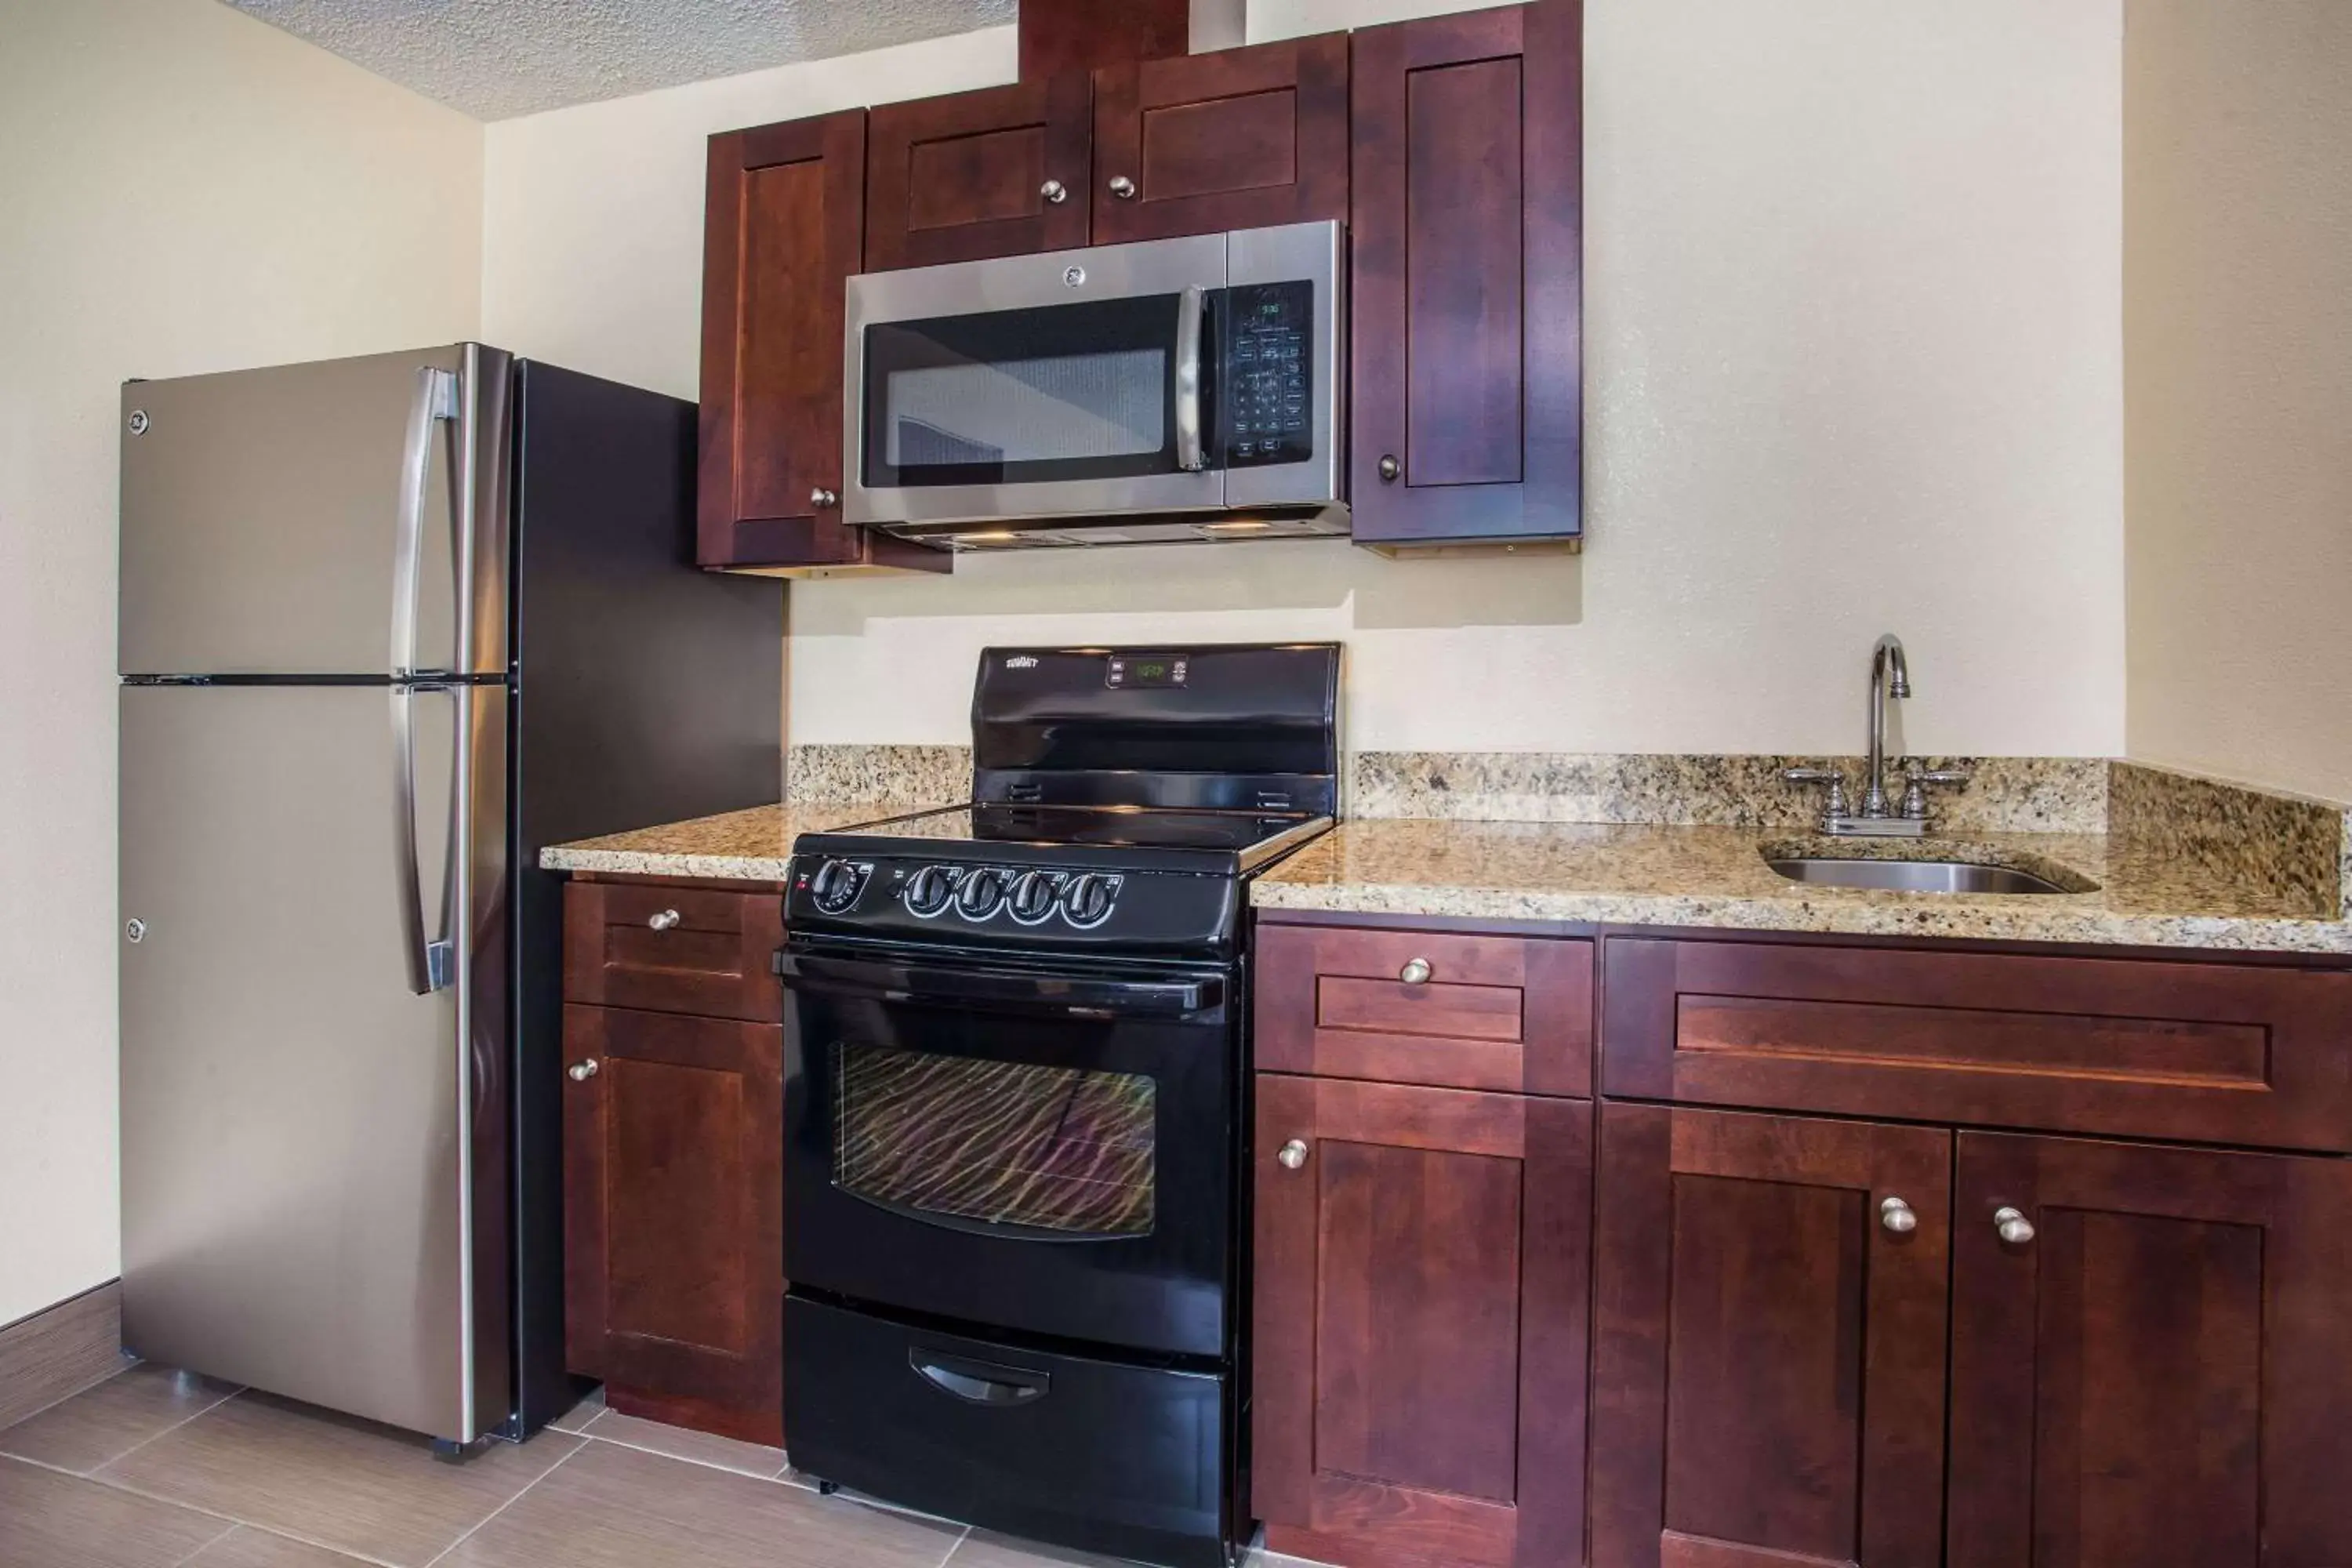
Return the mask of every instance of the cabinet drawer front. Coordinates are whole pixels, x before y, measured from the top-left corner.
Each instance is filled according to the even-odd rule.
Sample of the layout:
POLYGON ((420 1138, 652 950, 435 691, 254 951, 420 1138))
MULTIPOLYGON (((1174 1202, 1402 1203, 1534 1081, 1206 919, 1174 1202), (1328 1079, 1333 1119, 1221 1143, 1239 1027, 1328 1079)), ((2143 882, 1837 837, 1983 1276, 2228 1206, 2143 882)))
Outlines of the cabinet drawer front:
POLYGON ((782 1022, 784 994, 771 968, 773 952, 782 941, 782 896, 776 892, 738 893, 648 885, 572 882, 565 890, 566 1002, 763 1022, 782 1022))
POLYGON ((1582 1096, 1591 1093, 1591 942, 1579 939, 1524 938, 1262 923, 1257 935, 1258 973, 1255 986, 1259 1065, 1267 1070, 1466 1089, 1582 1096))
POLYGON ((2352 1148, 2352 974, 2228 964, 1612 937, 1605 955, 1602 1086, 1610 1095, 2335 1151, 2352 1148))

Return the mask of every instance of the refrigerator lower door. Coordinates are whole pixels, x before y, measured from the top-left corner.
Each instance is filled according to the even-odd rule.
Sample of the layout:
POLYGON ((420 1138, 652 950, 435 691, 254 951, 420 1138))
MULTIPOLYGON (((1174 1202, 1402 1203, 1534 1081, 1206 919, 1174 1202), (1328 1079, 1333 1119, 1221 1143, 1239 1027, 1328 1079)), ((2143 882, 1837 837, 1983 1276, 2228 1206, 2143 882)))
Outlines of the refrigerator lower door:
POLYGON ((454 1442, 498 1426, 507 1413, 504 854, 505 690, 492 688, 130 687, 121 691, 121 983, 124 1343, 139 1355, 454 1442), (412 949, 445 935, 449 942, 419 994, 412 949), (413 770, 395 740, 403 703, 414 742, 413 770))
POLYGON ((471 343, 354 359, 129 384, 122 388, 119 671, 132 675, 387 676, 416 670, 501 676, 509 668, 511 358, 471 343))

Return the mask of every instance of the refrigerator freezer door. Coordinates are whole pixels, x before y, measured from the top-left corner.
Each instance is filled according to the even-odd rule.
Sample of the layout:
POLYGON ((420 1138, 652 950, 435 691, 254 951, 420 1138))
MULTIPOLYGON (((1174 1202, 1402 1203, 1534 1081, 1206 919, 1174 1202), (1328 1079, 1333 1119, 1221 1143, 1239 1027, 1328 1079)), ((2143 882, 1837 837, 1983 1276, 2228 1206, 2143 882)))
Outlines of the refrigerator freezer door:
POLYGON ((122 392, 121 672, 142 675, 383 675, 401 668, 498 675, 507 669, 509 356, 478 345, 461 344, 418 352, 124 385, 122 392), (415 658, 404 658, 402 616, 413 590, 415 658), (403 482, 421 460, 424 484, 403 482))
POLYGON ((121 693, 121 1094, 125 1344, 142 1356, 446 1439, 468 1440, 506 1415, 504 1014, 502 922, 505 691, 496 688, 408 693, 382 687, 126 687, 121 693), (392 708, 411 704, 415 742, 415 835, 430 922, 450 900, 451 984, 420 996, 410 983, 392 708), (467 824, 468 798, 488 813, 479 864, 467 824), (477 962, 493 975, 487 995, 470 984, 477 962))

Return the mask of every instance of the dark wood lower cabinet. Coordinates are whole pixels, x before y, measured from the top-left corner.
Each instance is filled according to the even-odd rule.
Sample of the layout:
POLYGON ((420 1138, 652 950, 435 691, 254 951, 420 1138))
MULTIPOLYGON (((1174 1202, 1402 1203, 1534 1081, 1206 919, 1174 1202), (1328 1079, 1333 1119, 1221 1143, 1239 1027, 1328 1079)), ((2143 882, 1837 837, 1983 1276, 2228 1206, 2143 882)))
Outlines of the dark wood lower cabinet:
POLYGON ((1969 1132, 1959 1135, 1954 1254, 1949 1563, 1952 1568, 2336 1568, 2352 1556, 2352 1165, 2341 1161, 1969 1132), (2003 1239, 1995 1218, 2006 1207, 2032 1228, 2003 1239))
POLYGON ((1874 1568, 1935 1568, 1941 1559, 1951 1134, 1938 1130, 1609 1103, 1601 1113, 1592 1415, 1592 1562, 1612 1568, 1786 1568, 1861 1563, 1874 1568), (1889 1228, 1885 1205, 1899 1199, 1911 1228, 1889 1228))
POLYGON ((782 1026, 775 1025, 577 1005, 565 1007, 566 1105, 564 1121, 567 1354, 573 1372, 604 1380, 613 1408, 770 1445, 782 1445, 782 1026))
POLYGON ((1586 1102, 1269 1074, 1258 1077, 1253 1500, 1273 1550, 1360 1568, 1388 1563, 1555 1568, 1579 1560, 1582 1543, 1592 1107, 1586 1102))

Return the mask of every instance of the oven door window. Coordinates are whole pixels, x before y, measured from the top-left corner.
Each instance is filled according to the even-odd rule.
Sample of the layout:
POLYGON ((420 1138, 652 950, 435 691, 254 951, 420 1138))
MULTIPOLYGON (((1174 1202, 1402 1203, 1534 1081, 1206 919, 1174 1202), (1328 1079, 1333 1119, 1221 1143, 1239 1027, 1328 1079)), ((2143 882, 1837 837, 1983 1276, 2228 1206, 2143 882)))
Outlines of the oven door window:
POLYGON ((1137 1237, 1151 1235, 1156 1219, 1155 1125, 1157 1086, 1150 1077, 836 1044, 830 1063, 835 1088, 835 1182, 842 1190, 877 1205, 949 1227, 1057 1239, 1137 1237))
POLYGON ((1119 479, 1178 472, 1175 383, 1180 298, 1172 293, 871 325, 865 330, 864 484, 874 489, 1119 479))

